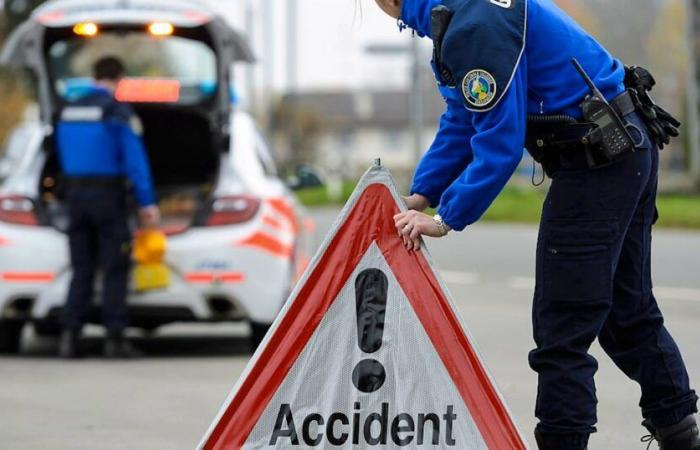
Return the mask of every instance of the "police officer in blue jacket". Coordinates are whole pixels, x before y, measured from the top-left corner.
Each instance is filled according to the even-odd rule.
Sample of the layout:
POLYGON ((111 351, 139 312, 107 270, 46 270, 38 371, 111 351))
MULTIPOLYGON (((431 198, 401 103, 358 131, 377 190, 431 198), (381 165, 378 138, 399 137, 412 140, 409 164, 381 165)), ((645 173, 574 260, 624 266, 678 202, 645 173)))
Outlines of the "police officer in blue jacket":
POLYGON ((141 137, 141 125, 136 115, 128 105, 119 102, 113 97, 117 86, 124 73, 124 66, 117 58, 109 57, 98 60, 94 67, 95 85, 77 101, 66 105, 61 112, 56 131, 57 147, 60 163, 67 180, 66 200, 70 222, 68 235, 73 276, 64 312, 64 330, 60 344, 60 354, 67 359, 79 356, 79 339, 91 305, 96 268, 100 268, 103 276, 101 310, 103 323, 107 330, 107 338, 104 351, 106 357, 133 357, 134 351, 124 337, 124 331, 128 324, 126 301, 132 237, 128 224, 127 197, 127 180, 140 207, 139 214, 142 226, 153 227, 158 225, 159 217, 147 155, 141 137))
POLYGON ((435 141, 418 165, 407 204, 411 211, 395 216, 397 229, 409 250, 419 250, 421 236, 443 237, 451 230, 462 231, 480 218, 518 167, 525 144, 553 179, 543 210, 537 254, 537 280, 533 308, 533 326, 537 348, 530 353, 530 365, 539 375, 536 412, 539 422, 535 434, 540 449, 584 450, 597 421, 594 376, 598 364, 588 351, 595 338, 622 371, 640 385, 643 423, 664 450, 700 449, 695 417, 697 400, 679 350, 666 328, 652 291, 650 267, 651 228, 658 216, 655 208, 659 148, 677 134, 677 122, 647 97, 654 80, 644 69, 628 69, 550 0, 375 0, 382 10, 419 36, 432 38, 435 47, 432 64, 446 106, 435 141), (587 98, 595 88, 609 105, 597 110, 587 98), (574 58, 593 81, 589 87, 573 63, 574 58), (429 206, 440 207, 434 218, 420 212, 429 206))

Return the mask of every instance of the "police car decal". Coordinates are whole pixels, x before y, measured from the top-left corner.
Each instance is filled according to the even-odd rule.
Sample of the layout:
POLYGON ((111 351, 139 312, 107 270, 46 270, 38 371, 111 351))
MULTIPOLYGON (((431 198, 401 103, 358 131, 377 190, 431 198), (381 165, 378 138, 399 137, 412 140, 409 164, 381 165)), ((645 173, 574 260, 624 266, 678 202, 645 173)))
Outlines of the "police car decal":
POLYGON ((527 25, 527 4, 529 0, 443 0, 443 4, 454 12, 442 43, 441 54, 442 66, 449 71, 454 79, 462 81, 459 90, 466 109, 475 112, 485 112, 495 108, 508 90, 519 64, 525 48, 527 25))
POLYGON ((464 78, 462 82, 462 90, 464 97, 468 103, 475 107, 481 107, 486 106, 493 101, 497 92, 497 84, 495 79, 488 71, 477 69, 468 73, 464 78))

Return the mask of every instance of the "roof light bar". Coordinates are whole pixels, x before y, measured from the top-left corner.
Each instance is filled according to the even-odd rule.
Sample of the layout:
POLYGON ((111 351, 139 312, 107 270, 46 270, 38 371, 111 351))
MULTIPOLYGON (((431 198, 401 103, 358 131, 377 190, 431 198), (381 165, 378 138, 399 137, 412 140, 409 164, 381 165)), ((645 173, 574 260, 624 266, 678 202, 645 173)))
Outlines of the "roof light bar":
POLYGON ((148 30, 151 35, 158 36, 171 36, 174 32, 174 28, 172 24, 167 22, 155 22, 148 25, 148 30))
POLYGON ((96 36, 99 32, 99 28, 97 24, 90 22, 80 23, 76 24, 73 28, 73 32, 77 35, 87 37, 92 37, 96 36))

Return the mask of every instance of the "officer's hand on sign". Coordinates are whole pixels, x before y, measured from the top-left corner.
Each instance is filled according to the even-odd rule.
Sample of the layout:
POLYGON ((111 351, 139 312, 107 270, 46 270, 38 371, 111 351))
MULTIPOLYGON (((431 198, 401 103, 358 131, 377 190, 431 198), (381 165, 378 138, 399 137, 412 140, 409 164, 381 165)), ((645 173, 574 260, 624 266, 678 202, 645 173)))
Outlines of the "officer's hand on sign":
POLYGON ((140 208, 139 213, 140 224, 144 228, 156 228, 159 226, 161 217, 160 212, 158 206, 154 205, 144 207, 140 208))
POLYGON ((421 243, 421 236, 427 236, 436 238, 440 238, 447 235, 450 229, 442 220, 439 216, 433 217, 418 211, 412 210, 394 215, 395 225, 400 237, 402 238, 406 247, 409 251, 413 250, 420 251, 421 243))

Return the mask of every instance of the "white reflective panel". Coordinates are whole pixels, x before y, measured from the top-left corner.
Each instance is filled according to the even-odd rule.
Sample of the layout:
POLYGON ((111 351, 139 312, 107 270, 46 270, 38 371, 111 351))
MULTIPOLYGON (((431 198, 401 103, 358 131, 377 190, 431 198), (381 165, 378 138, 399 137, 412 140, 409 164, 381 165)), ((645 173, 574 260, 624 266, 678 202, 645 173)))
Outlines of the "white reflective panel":
POLYGON ((486 445, 452 380, 409 302, 377 246, 373 243, 343 288, 250 434, 243 449, 332 448, 440 448, 486 450, 486 445), (388 278, 388 294, 382 343, 378 351, 371 354, 363 353, 358 345, 355 282, 358 274, 367 269, 380 269, 388 278), (355 367, 362 359, 376 359, 385 368, 386 381, 375 393, 362 393, 354 385, 351 377, 355 367), (336 438, 334 446, 329 441, 328 419, 336 413, 331 439, 336 438), (293 427, 299 444, 293 445, 290 435, 293 427), (319 417, 304 422, 312 414, 319 414, 324 424, 319 426, 319 417), (380 413, 367 426, 371 413, 380 413), (291 425, 287 411, 291 413, 294 421, 291 425))

